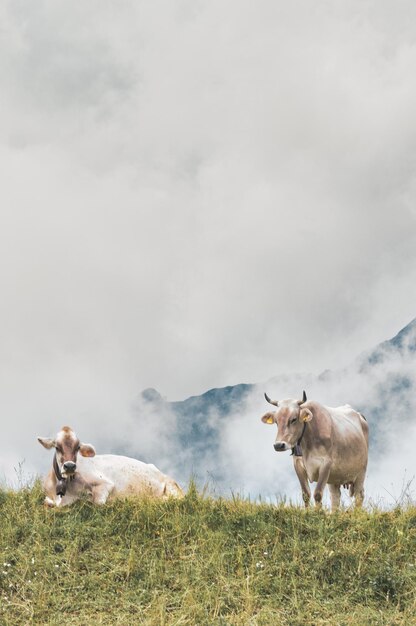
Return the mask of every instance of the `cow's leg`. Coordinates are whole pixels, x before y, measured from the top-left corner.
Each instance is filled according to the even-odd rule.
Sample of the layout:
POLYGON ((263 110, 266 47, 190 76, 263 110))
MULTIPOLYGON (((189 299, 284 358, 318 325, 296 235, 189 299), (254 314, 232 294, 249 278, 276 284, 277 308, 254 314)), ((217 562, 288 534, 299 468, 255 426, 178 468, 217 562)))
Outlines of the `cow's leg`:
POLYGON ((338 509, 340 504, 340 495, 341 497, 340 489, 340 485, 334 485, 330 484, 332 485, 328 485, 330 493, 331 499, 331 510, 334 511, 338 509))
POLYGON ((320 509, 322 505, 322 500, 323 492, 327 483, 329 477, 331 466, 331 462, 327 462, 320 467, 318 478, 317 485, 315 489, 314 494, 315 505, 320 509))
POLYGON ((56 479, 54 475, 51 471, 48 475, 44 481, 44 488, 45 494, 44 505, 48 507, 52 507, 56 506, 56 479))
POLYGON ((311 494, 307 473, 304 464, 302 456, 293 456, 293 461, 294 467, 300 483, 302 491, 302 495, 305 507, 309 506, 311 494))
POLYGON ((105 504, 110 494, 114 487, 114 483, 107 481, 103 481, 92 486, 92 497, 93 503, 98 504, 105 504))
POLYGON ((78 500, 78 496, 76 494, 66 493, 65 496, 56 495, 53 499, 47 496, 44 501, 44 505, 50 507, 62 507, 70 505, 77 500, 78 500))
POLYGON ((355 507, 360 508, 362 505, 364 498, 364 485, 365 473, 358 476, 353 485, 353 489, 352 490, 354 495, 355 501, 355 507))

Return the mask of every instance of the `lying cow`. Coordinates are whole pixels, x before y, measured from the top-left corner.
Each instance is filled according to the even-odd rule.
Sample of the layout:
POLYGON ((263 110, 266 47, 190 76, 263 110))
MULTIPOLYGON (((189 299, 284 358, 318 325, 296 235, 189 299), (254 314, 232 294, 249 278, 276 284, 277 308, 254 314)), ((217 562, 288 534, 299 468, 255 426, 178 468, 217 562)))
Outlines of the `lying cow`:
POLYGON ((46 494, 45 503, 50 506, 62 506, 71 504, 78 499, 83 492, 89 495, 95 504, 104 504, 109 497, 123 497, 131 495, 147 495, 161 499, 169 496, 180 497, 184 494, 181 489, 173 479, 160 472, 154 465, 145 463, 128 457, 116 455, 96 455, 94 447, 89 444, 81 443, 77 436, 71 428, 64 426, 54 439, 38 437, 38 441, 47 449, 55 449, 52 468, 44 481, 44 486, 46 494))
POLYGON ((266 401, 277 407, 277 411, 267 413, 260 419, 267 424, 277 424, 278 430, 274 448, 277 452, 292 449, 294 467, 300 483, 304 502, 308 506, 311 494, 308 482, 318 482, 313 495, 317 506, 321 506, 323 491, 327 483, 330 491, 332 510, 338 508, 340 501, 340 485, 350 486, 350 494, 355 496, 356 505, 361 506, 364 496, 364 482, 368 458, 368 425, 364 417, 348 405, 335 408, 326 407, 314 401, 308 401, 304 391, 301 401, 290 399, 278 401, 272 400, 265 394, 266 401))

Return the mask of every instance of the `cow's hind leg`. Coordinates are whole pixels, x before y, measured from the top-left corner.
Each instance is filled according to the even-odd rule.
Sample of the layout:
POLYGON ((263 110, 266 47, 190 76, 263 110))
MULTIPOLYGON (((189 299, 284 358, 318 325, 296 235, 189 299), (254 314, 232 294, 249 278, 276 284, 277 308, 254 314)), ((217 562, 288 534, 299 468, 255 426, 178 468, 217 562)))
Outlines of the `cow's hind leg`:
POLYGON ((328 485, 330 493, 331 499, 331 510, 334 511, 338 509, 340 504, 340 495, 341 497, 340 489, 340 485, 335 485, 329 484, 331 485, 328 485))
POLYGON ((94 504, 101 504, 99 505, 105 504, 110 494, 114 487, 113 483, 109 481, 107 481, 97 484, 92 487, 92 499, 94 504))
POLYGON ((294 467, 300 483, 302 491, 302 495, 305 507, 309 506, 311 494, 307 473, 304 464, 302 456, 293 456, 294 467))
POLYGON ((363 475, 359 475, 353 484, 350 489, 350 496, 354 495, 355 499, 355 507, 358 508, 362 506, 364 498, 364 485, 365 473, 361 474, 363 475))

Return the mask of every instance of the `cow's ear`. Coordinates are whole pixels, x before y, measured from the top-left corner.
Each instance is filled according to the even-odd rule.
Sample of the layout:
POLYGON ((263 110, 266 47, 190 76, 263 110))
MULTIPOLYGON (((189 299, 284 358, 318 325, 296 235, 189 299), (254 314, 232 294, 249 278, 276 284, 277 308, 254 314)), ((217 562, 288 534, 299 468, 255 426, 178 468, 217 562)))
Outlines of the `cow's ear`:
POLYGON ((266 424, 271 424, 275 423, 274 416, 275 415, 271 412, 269 412, 262 416, 261 421, 266 424))
POLYGON ((92 445, 88 444, 81 444, 80 447, 79 451, 82 456, 87 457, 94 457, 96 453, 95 449, 92 445))
POLYGON ((55 447, 55 440, 51 438, 45 438, 39 437, 37 438, 40 444, 47 449, 51 449, 51 448, 55 447))
POLYGON ((300 414, 300 420, 304 422, 308 422, 312 420, 313 416, 312 412, 308 409, 306 408, 302 408, 300 414))

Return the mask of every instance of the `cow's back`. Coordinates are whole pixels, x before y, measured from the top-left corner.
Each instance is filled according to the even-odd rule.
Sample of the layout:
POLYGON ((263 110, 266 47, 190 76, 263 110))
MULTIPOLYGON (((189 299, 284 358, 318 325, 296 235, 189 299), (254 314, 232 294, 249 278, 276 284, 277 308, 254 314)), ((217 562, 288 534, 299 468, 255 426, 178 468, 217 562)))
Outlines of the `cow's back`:
POLYGON ((126 456, 107 454, 109 455, 97 455, 93 458, 83 459, 78 469, 88 483, 96 478, 110 480, 114 486, 111 496, 130 495, 138 495, 154 497, 165 497, 170 496, 181 497, 184 493, 174 480, 160 471, 155 465, 146 463, 126 456))
POLYGON ((351 436, 355 438, 356 437, 361 441, 365 440, 368 444, 368 425, 364 417, 358 412, 353 409, 350 405, 347 404, 342 406, 333 408, 331 407, 326 407, 332 418, 340 435, 350 438, 351 436))

